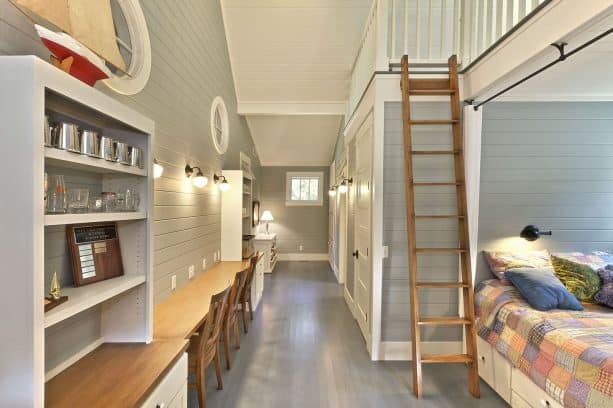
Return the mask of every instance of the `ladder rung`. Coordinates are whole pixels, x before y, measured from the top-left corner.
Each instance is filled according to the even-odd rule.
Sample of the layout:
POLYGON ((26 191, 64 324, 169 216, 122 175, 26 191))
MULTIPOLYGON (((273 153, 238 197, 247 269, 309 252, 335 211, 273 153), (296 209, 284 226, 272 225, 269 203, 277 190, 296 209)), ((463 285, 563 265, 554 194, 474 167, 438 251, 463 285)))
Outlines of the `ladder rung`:
POLYGON ((413 182, 414 187, 415 186, 459 186, 463 185, 463 183, 457 182, 413 182))
POLYGON ((459 122, 458 120, 452 120, 454 119, 450 120, 410 120, 409 124, 414 125, 443 125, 447 124, 448 125, 455 124, 459 122))
POLYGON ((424 363, 469 363, 474 362, 470 355, 466 354, 421 354, 421 362, 424 363))
POLYGON ((421 325, 466 325, 471 324, 470 320, 462 317, 456 316, 438 316, 434 317, 423 317, 419 319, 418 324, 421 325))
POLYGON ((415 287, 422 288, 467 288, 470 286, 466 283, 460 282, 417 282, 415 287))
POLYGON ((466 217, 462 215, 461 215, 416 215, 415 218, 418 219, 462 219, 466 217))
POLYGON ((409 94, 414 95, 451 95, 456 93, 456 89, 409 89, 409 94))
POLYGON ((417 248, 415 249, 416 253, 436 253, 455 252, 463 253, 467 252, 467 250, 462 248, 417 248))
POLYGON ((413 156, 414 155, 453 155, 461 153, 461 151, 459 150, 416 150, 412 151, 413 156))

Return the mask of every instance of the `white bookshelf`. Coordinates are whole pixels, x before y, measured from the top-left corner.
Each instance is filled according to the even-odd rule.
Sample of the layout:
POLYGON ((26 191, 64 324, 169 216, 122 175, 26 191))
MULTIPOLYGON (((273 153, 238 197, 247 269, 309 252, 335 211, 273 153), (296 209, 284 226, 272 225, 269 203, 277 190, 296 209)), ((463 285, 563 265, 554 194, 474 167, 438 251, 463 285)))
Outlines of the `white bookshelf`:
POLYGON ((103 213, 90 213, 68 214, 46 214, 44 218, 44 226, 65 225, 87 223, 112 222, 116 222, 136 220, 143 220, 147 219, 147 213, 143 212, 115 212, 107 213, 101 212, 103 213))
POLYGON ((152 262, 152 205, 153 201, 152 156, 154 125, 152 121, 114 99, 64 73, 34 56, 2 56, 0 61, 0 151, 5 152, 0 164, 0 184, 5 192, 0 203, 0 256, 3 261, 3 283, 7 288, 0 297, 0 319, 3 331, 0 342, 4 357, 0 368, 0 395, 5 406, 44 406, 45 377, 54 376, 103 343, 114 342, 149 343, 152 339, 153 295, 152 262), (124 275, 81 287, 74 287, 62 231, 64 225, 117 221, 124 275), (71 176, 77 180, 87 180, 89 188, 97 192, 133 188, 140 194, 139 212, 46 215, 44 207, 44 176, 45 171, 71 176), (145 168, 133 167, 43 146, 44 118, 46 113, 61 119, 69 119, 80 125, 88 125, 106 135, 142 148, 145 168), (66 302, 45 313, 43 304, 51 263, 62 278, 62 295, 69 296, 66 302), (60 339, 79 339, 91 324, 91 314, 99 320, 98 331, 69 346, 60 339), (53 361, 53 367, 45 366, 47 361, 53 361))
POLYGON ((115 162, 112 162, 99 158, 92 157, 50 147, 45 147, 45 160, 47 164, 77 170, 107 174, 112 173, 123 174, 127 174, 145 177, 147 176, 147 169, 141 169, 137 167, 130 166, 115 162))
POLYGON ((146 282, 146 275, 124 275, 118 277, 106 280, 80 287, 69 287, 63 289, 62 294, 69 297, 69 301, 66 302, 45 313, 45 328, 52 326, 79 313, 127 291, 146 282))

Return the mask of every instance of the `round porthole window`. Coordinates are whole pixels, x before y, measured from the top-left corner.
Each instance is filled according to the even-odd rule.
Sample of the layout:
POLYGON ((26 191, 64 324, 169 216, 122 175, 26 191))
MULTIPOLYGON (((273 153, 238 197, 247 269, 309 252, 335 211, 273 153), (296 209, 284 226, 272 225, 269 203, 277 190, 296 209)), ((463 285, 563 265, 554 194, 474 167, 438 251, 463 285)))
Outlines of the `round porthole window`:
POLYGON ((139 0, 111 0, 111 6, 116 34, 116 40, 121 54, 128 69, 126 73, 111 69, 117 76, 103 81, 108 87, 118 93, 126 95, 133 95, 141 91, 147 83, 151 72, 151 45, 147 25, 139 0))
POLYGON ((211 112, 211 132, 214 145, 219 154, 223 154, 227 151, 229 140, 229 132, 228 113, 224 102, 221 97, 216 97, 212 103, 211 112))

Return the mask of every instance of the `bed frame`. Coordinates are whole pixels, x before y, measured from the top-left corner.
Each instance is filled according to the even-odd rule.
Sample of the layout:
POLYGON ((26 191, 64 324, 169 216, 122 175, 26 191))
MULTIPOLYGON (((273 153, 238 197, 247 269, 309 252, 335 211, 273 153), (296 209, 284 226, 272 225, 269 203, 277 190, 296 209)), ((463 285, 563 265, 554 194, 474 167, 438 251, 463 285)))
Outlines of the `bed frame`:
POLYGON ((513 367, 511 363, 490 344, 481 338, 477 336, 477 343, 479 374, 482 379, 509 404, 514 408, 562 408, 562 405, 556 401, 517 368, 513 367))

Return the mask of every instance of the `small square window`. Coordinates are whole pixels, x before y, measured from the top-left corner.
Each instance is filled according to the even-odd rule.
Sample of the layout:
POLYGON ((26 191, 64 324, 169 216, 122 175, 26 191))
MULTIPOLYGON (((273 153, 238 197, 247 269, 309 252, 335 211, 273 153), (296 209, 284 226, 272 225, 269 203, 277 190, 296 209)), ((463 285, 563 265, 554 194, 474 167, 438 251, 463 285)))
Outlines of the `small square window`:
POLYGON ((323 205, 323 172, 288 172, 286 176, 286 205, 290 206, 313 205, 323 205))

